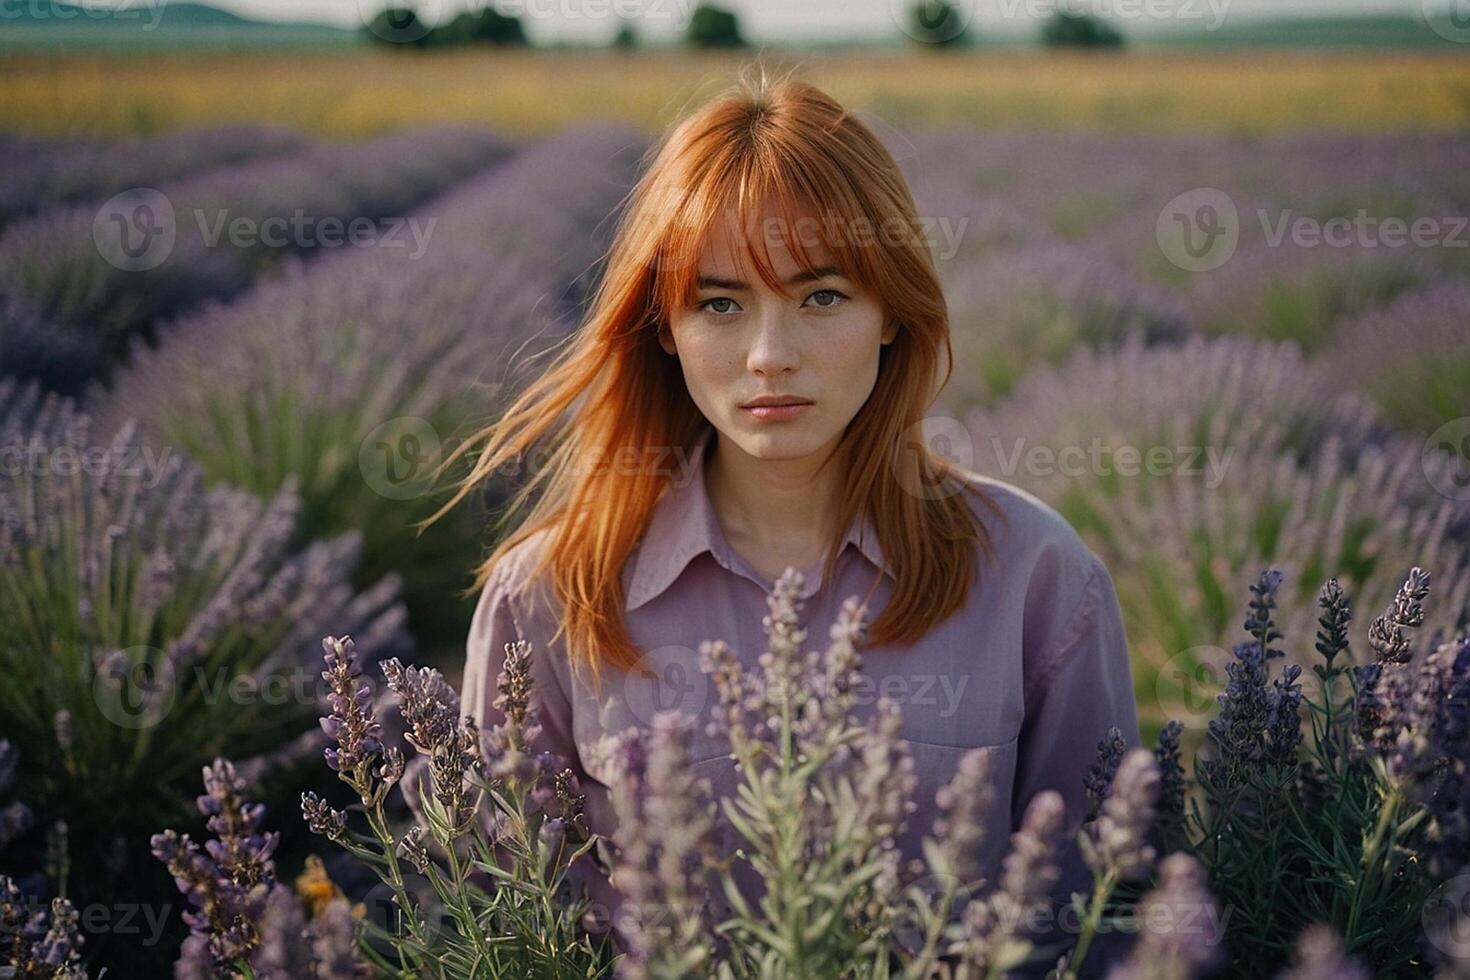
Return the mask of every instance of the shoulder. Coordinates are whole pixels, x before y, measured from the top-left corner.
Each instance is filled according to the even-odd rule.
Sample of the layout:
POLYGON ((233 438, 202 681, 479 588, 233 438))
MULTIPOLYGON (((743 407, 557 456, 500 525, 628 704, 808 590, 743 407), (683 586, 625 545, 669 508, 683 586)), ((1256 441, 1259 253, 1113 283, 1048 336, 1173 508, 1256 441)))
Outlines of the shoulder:
POLYGON ((999 564, 1011 568, 1032 568, 1042 572, 1053 569, 1091 575, 1100 562, 1070 522, 1052 506, 1024 489, 1008 482, 964 470, 966 494, 971 504, 972 511, 988 532, 999 564))
POLYGON ((550 528, 541 528, 506 549, 495 562, 481 590, 477 605, 477 615, 502 606, 509 611, 518 626, 525 626, 535 616, 547 614, 552 591, 546 573, 536 574, 550 539, 550 528))
POLYGON ((968 490, 976 516, 991 534, 991 558, 982 566, 981 587, 994 590, 1000 607, 1020 610, 1026 658, 1034 664, 1049 664, 1064 649, 1106 617, 1115 594, 1109 572, 1073 526, 1055 508, 1015 484, 967 472, 968 490))

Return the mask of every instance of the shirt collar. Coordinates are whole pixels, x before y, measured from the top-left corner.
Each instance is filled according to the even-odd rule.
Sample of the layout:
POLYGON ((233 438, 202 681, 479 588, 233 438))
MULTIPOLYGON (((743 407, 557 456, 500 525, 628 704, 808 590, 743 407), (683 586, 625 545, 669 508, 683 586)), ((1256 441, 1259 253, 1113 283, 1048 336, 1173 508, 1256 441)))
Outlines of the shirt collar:
MULTIPOLYGON (((704 471, 704 457, 714 434, 713 426, 706 426, 688 452, 690 471, 686 481, 681 473, 666 487, 655 506, 655 512, 635 554, 631 582, 627 588, 625 608, 631 612, 668 589, 692 560, 701 553, 710 552, 724 568, 730 569, 737 559, 725 538, 708 495, 704 471)), ((871 521, 864 513, 847 529, 842 548, 852 543, 876 567, 894 578, 894 574, 886 562, 871 521)))

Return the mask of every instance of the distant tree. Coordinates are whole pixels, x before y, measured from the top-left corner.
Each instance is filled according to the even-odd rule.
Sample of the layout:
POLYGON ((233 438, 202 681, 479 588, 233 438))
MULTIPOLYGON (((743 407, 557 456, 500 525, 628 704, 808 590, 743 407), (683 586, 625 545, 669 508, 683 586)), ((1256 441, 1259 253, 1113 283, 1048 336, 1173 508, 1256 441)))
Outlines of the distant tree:
POLYGON ((1116 47, 1122 44, 1122 36, 1117 30, 1104 21, 1088 13, 1079 11, 1057 10, 1042 28, 1042 41, 1045 45, 1057 47, 1116 47))
POLYGON ((631 20, 623 19, 612 41, 612 47, 619 50, 630 50, 638 47, 638 39, 631 20))
POLYGON ((447 23, 434 28, 430 33, 428 39, 429 44, 447 46, 474 44, 485 44, 522 46, 527 43, 520 18, 504 14, 488 5, 476 10, 462 12, 447 23))
POLYGON ((729 48, 745 46, 736 14, 711 4, 700 4, 692 13, 686 32, 686 43, 693 47, 712 48, 729 48))
POLYGON ((919 0, 909 8, 909 27, 906 34, 918 43, 933 46, 960 45, 970 40, 969 26, 962 17, 960 10, 947 0, 919 0))
POLYGON ((368 24, 366 30, 370 38, 376 42, 399 45, 406 44, 421 45, 430 31, 427 25, 419 20, 416 11, 411 8, 390 6, 380 11, 368 24))

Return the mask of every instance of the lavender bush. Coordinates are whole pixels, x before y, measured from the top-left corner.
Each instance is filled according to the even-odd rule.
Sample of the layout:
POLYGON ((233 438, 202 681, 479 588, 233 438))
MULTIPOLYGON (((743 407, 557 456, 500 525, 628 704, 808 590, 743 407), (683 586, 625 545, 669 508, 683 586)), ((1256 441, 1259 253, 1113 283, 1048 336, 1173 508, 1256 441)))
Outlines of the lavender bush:
MULTIPOLYGON (((389 975, 425 977, 575 976, 666 977, 998 977, 1047 967, 1056 980, 1099 974, 1089 957, 1107 932, 1137 931, 1130 951, 1110 964, 1108 979, 1363 975, 1464 975, 1466 951, 1443 938, 1470 923, 1455 903, 1438 920, 1425 912, 1442 883, 1467 880, 1470 637, 1419 646, 1409 632, 1423 625, 1429 576, 1414 567, 1391 605, 1366 632, 1377 659, 1354 666, 1349 649, 1351 606, 1335 579, 1321 590, 1315 691, 1304 691, 1296 664, 1271 677, 1270 661, 1283 657, 1273 611, 1282 573, 1270 569, 1254 585, 1245 630, 1204 754, 1185 772, 1177 722, 1165 727, 1156 749, 1129 749, 1117 730, 1104 734, 1085 782, 1094 805, 1076 839, 1094 880, 1091 891, 1070 896, 1078 926, 1063 949, 1036 947, 1025 923, 1050 910, 1064 812, 1055 792, 1032 799, 994 881, 975 863, 991 805, 985 755, 968 752, 937 799, 940 814, 919 859, 901 860, 895 845, 913 786, 898 708, 883 698, 865 722, 852 711, 865 609, 854 596, 844 606, 825 652, 805 651, 797 604, 801 574, 789 569, 768 598, 767 651, 750 671, 719 641, 703 643, 700 657, 718 695, 709 727, 728 740, 742 780, 738 792, 717 802, 689 765, 693 719, 671 711, 600 743, 613 762, 618 829, 606 840, 586 827, 574 778, 558 758, 530 754, 537 723, 527 642, 510 643, 498 687, 505 723, 482 735, 437 672, 381 662, 418 764, 387 740, 353 641, 327 637, 323 675, 332 689, 327 762, 359 800, 345 811, 308 792, 301 803, 308 825, 374 868, 393 896, 395 916, 362 946, 389 975), (609 961, 582 930, 587 909, 573 870, 605 871, 631 904, 619 952, 609 961), (410 798, 417 818, 407 827, 391 824, 383 803, 396 785, 410 798)), ((254 810, 244 808, 245 854, 270 855, 254 810)), ((178 840, 160 835, 160 852, 180 867, 178 840)))
POLYGON ((409 765, 401 746, 386 744, 357 649, 351 637, 324 639, 325 680, 331 691, 331 713, 321 721, 333 744, 326 749, 327 763, 358 798, 351 810, 359 812, 371 833, 359 833, 349 822, 349 816, 313 792, 302 795, 302 812, 309 826, 372 867, 392 894, 392 920, 371 930, 366 949, 384 975, 407 978, 598 977, 605 955, 578 926, 585 906, 570 894, 569 867, 590 852, 595 840, 586 830, 575 778, 558 758, 528 752, 537 722, 530 698, 529 645, 511 648, 498 684, 505 723, 482 735, 472 721, 460 715, 458 697, 433 669, 404 668, 396 658, 380 664, 395 697, 418 765, 409 765), (392 827, 384 802, 396 786, 411 800, 418 819, 408 828, 392 827))
MULTIPOLYGON (((1195 788, 1179 776, 1179 725, 1167 726, 1156 749, 1163 771, 1176 773, 1162 806, 1173 816, 1160 824, 1166 846, 1183 848, 1202 862, 1215 895, 1232 911, 1225 936, 1231 953, 1228 977, 1259 977, 1288 960, 1298 940, 1297 957, 1319 963, 1343 962, 1338 947, 1304 931, 1314 925, 1331 925, 1345 952, 1371 965, 1375 976, 1422 975, 1436 963, 1447 977, 1467 969, 1464 953, 1425 930, 1427 905, 1438 886, 1465 873, 1470 864, 1470 784, 1465 777, 1470 743, 1470 637, 1434 634, 1423 644, 1409 633, 1424 624, 1429 575, 1415 567, 1389 606, 1365 631, 1375 659, 1357 664, 1350 648, 1350 598, 1335 578, 1320 590, 1315 662, 1308 676, 1297 663, 1286 664, 1273 676, 1271 661, 1285 658, 1274 616, 1283 574, 1270 569, 1256 582, 1244 628, 1251 638, 1237 645, 1206 750, 1194 763, 1195 788)), ((1458 929, 1470 925, 1461 907, 1458 929)))
POLYGON ((1246 589, 1262 566, 1275 565, 1287 573, 1289 585, 1278 598, 1278 616, 1292 635, 1311 630, 1316 614, 1310 583, 1332 568, 1361 601, 1383 606, 1392 598, 1401 569, 1417 564, 1442 568, 1449 585, 1429 624, 1450 633, 1470 619, 1470 503, 1439 495, 1426 475, 1437 466, 1448 480, 1455 460, 1423 455, 1423 440, 1395 435, 1371 407, 1355 396, 1334 397, 1335 378, 1302 360, 1295 347, 1224 338, 1149 349, 1133 342, 1113 352, 1080 352, 1060 368, 1030 376, 1012 400, 968 418, 980 470, 1015 482, 1053 503, 1087 536, 1112 567, 1129 630, 1141 708, 1155 725, 1178 711, 1175 673, 1225 669, 1231 629, 1228 596, 1246 589), (1074 467, 1059 465, 1071 451, 1074 467))
POLYGON ((545 140, 415 213, 420 220, 438 222, 431 248, 417 259, 396 248, 334 254, 261 286, 234 304, 177 323, 156 351, 138 350, 108 400, 108 430, 122 417, 137 417, 145 432, 190 454, 209 476, 269 496, 293 474, 299 477, 304 507, 302 526, 311 537, 358 529, 365 535, 364 577, 400 571, 417 637, 450 643, 462 638, 469 611, 453 594, 466 586, 485 520, 468 508, 416 535, 409 523, 429 515, 427 478, 457 428, 497 403, 500 387, 514 381, 504 365, 520 345, 544 336, 547 346, 570 331, 589 283, 581 277, 598 255, 596 229, 632 183, 644 141, 624 127, 586 125, 545 140))
POLYGON ((310 915, 299 897, 277 880, 273 855, 280 835, 264 831, 265 808, 245 798, 246 783, 227 759, 217 759, 203 770, 205 792, 196 803, 214 837, 202 849, 188 836, 169 830, 151 837, 152 853, 166 865, 178 888, 193 908, 183 916, 190 930, 174 969, 175 980, 215 980, 225 977, 246 977, 255 980, 355 980, 371 976, 358 951, 359 926, 345 897, 330 898, 310 915))
POLYGON ((1374 400, 1392 422, 1412 432, 1430 432, 1470 411, 1470 347, 1464 326, 1470 322, 1470 279, 1442 277, 1422 289, 1403 295, 1388 305, 1338 325, 1331 350, 1322 357, 1334 377, 1374 400))
POLYGON ((356 624, 365 647, 385 654, 408 649, 396 581, 388 577, 360 594, 348 585, 361 544, 351 533, 297 550, 290 545, 300 504, 289 486, 268 502, 227 486, 205 490, 202 473, 166 444, 140 442, 132 425, 104 443, 70 401, 0 380, 0 620, 7 624, 0 645, 0 717, 20 756, 16 783, 40 820, 70 822, 69 880, 50 884, 81 902, 114 900, 119 880, 129 879, 145 835, 179 812, 189 770, 226 749, 250 761, 245 770, 255 777, 313 750, 317 691, 302 651, 328 620, 356 624))
MULTIPOLYGON (((394 133, 365 144, 319 145, 304 153, 217 170, 155 188, 172 206, 175 237, 163 263, 142 271, 121 268, 106 257, 95 238, 96 206, 76 205, 12 225, 0 238, 0 292, 26 298, 47 321, 86 330, 109 358, 124 354, 129 337, 208 299, 227 298, 245 289, 254 278, 292 254, 307 251, 317 242, 316 222, 401 217, 413 206, 508 153, 508 144, 489 133, 466 126, 394 133), (284 223, 280 235, 299 212, 310 223, 311 236, 288 235, 287 248, 268 247, 263 238, 268 219, 284 223), (242 219, 257 231, 248 239, 232 240, 228 228, 242 219)), ((412 248, 409 234, 399 234, 405 252, 412 248)), ((11 332, 8 324, 0 322, 0 342, 11 332)), ((166 217, 155 215, 160 227, 169 227, 166 217)))
MULTIPOLYGON (((724 644, 707 642, 701 652, 720 694, 713 727, 728 739, 745 781, 736 798, 722 801, 729 825, 719 825, 707 783, 689 776, 690 720, 670 711, 656 717, 651 733, 634 728, 601 744, 616 762, 619 829, 613 840, 599 838, 585 826, 574 778, 558 759, 528 753, 536 725, 528 642, 508 643, 497 703, 506 722, 482 738, 437 673, 381 663, 421 763, 417 781, 398 747, 387 745, 351 638, 324 640, 333 711, 322 723, 334 740, 327 762, 357 794, 371 837, 352 832, 350 816, 309 792, 302 801, 307 824, 371 865, 393 893, 399 914, 383 935, 395 954, 378 964, 391 974, 417 977, 668 976, 999 977, 1024 964, 1048 964, 1057 954, 1034 950, 1024 922, 1050 909, 1064 810, 1058 793, 1041 793, 1029 806, 996 881, 988 882, 976 856, 989 814, 989 779, 984 752, 969 752, 938 799, 940 816, 919 860, 901 861, 895 839, 911 806, 913 779, 898 706, 882 698, 872 719, 859 723, 853 705, 861 659, 855 648, 865 612, 854 597, 844 606, 826 653, 803 652, 796 600, 802 577, 790 569, 769 599, 768 648, 758 673, 744 671, 724 644), (580 930, 586 908, 569 871, 590 865, 609 874, 636 913, 625 922, 627 948, 610 963, 580 930), (409 828, 390 827, 382 802, 400 780, 421 817, 409 828), (409 866, 431 887, 428 898, 415 892, 409 866), (726 853, 730 826, 743 838, 738 854, 726 853)), ((1092 896, 1079 896, 1083 928, 1058 965, 1062 976, 1077 977, 1120 882, 1148 877, 1156 856, 1149 841, 1160 774, 1152 753, 1138 748, 1097 775, 1098 813, 1078 838, 1097 877, 1092 896)))
POLYGON ((310 144, 304 135, 281 127, 253 125, 229 125, 183 130, 158 135, 115 139, 90 137, 16 138, 3 145, 9 166, 6 183, 0 187, 0 228, 21 218, 62 205, 102 200, 134 187, 156 185, 215 168, 299 152, 310 144))

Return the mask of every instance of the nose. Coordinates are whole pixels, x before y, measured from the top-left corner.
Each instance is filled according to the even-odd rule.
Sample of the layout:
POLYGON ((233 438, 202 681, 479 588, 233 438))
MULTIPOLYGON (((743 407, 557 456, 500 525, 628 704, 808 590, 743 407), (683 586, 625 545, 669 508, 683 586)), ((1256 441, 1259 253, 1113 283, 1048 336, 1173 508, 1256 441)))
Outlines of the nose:
POLYGON ((756 329, 747 358, 748 369, 754 374, 773 375, 798 368, 800 361, 797 328, 780 303, 765 304, 758 317, 756 329))

